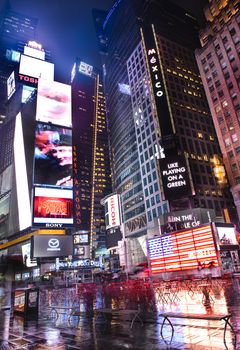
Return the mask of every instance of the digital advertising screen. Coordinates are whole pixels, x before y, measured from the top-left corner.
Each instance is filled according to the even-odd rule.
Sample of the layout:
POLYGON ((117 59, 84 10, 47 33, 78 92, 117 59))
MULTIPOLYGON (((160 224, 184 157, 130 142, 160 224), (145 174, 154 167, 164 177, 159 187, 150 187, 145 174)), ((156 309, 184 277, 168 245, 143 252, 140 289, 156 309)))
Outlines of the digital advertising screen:
POLYGON ((73 202, 73 190, 48 188, 36 187, 35 190, 34 202, 33 219, 33 224, 35 225, 49 227, 61 227, 68 226, 73 224, 73 214, 72 210, 73 202))
POLYGON ((29 267, 37 266, 37 262, 35 261, 36 262, 31 261, 30 252, 31 254, 31 244, 29 243, 27 243, 22 245, 22 251, 23 261, 26 266, 29 267))
POLYGON ((220 245, 238 245, 234 226, 227 226, 227 224, 222 224, 222 226, 219 225, 221 224, 216 224, 216 228, 219 240, 220 245))
POLYGON ((34 258, 55 257, 65 257, 71 255, 73 255, 73 243, 72 236, 56 235, 35 235, 31 237, 32 251, 32 255, 34 258))
POLYGON ((19 73, 20 75, 24 75, 35 78, 40 78, 40 77, 45 79, 52 80, 54 79, 54 64, 49 62, 48 62, 22 54, 21 56, 19 69, 19 73))
POLYGON ((151 270, 153 274, 176 271, 196 269, 211 266, 218 267, 218 262, 211 225, 206 225, 193 229, 175 232, 171 234, 167 234, 148 240, 148 250, 151 266, 151 270))
POLYGON ((44 50, 40 50, 26 45, 24 47, 24 55, 25 55, 37 58, 43 60, 45 60, 45 52, 44 50))
POLYGON ((191 183, 190 182, 189 172, 186 161, 184 156, 180 156, 172 156, 164 158, 159 160, 160 164, 161 177, 162 181, 165 200, 174 200, 183 198, 192 195, 191 183))
POLYGON ((90 246, 88 245, 83 246, 81 245, 74 245, 74 256, 77 257, 84 259, 89 259, 90 257, 90 246))
POLYGON ((71 98, 71 86, 61 83, 55 81, 47 80, 40 78, 38 82, 37 108, 36 115, 36 120, 48 123, 51 122, 51 123, 63 126, 70 127, 72 126, 71 98))
POLYGON ((9 100, 15 91, 16 87, 15 79, 15 75, 14 71, 13 71, 7 80, 7 94, 9 100))
POLYGON ((71 188, 73 183, 72 176, 72 130, 49 124, 37 123, 35 134, 34 170, 34 185, 43 185, 67 187, 71 188))
POLYGON ((74 234, 73 236, 74 244, 89 244, 89 237, 88 233, 84 233, 86 234, 74 234))

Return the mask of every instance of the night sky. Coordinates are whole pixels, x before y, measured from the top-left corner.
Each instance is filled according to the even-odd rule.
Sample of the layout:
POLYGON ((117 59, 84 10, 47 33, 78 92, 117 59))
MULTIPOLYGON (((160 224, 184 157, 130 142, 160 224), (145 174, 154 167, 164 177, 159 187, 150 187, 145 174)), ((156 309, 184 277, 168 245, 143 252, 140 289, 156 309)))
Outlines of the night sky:
MULTIPOLYGON (((106 10, 110 8, 114 4, 115 0, 9 0, 13 10, 39 19, 37 34, 37 39, 47 50, 51 51, 53 61, 55 65, 56 78, 61 81, 68 82, 72 66, 76 57, 80 58, 84 61, 99 68, 101 67, 100 59, 97 47, 97 43, 92 16, 92 8, 96 8, 106 10)), ((207 3, 207 0, 172 0, 177 4, 191 11, 201 21, 203 21, 202 6, 207 3)), ((5 0, 0 0, 0 11, 2 7, 5 0)))

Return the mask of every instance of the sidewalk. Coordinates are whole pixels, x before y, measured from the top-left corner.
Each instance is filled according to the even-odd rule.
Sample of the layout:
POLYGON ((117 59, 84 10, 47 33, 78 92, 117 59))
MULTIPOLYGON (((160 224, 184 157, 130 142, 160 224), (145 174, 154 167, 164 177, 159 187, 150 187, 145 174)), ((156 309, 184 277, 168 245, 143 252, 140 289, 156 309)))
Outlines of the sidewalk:
MULTIPOLYGON (((53 318, 47 319, 40 311, 40 316, 38 321, 26 321, 21 317, 10 317, 10 311, 0 312, 0 337, 1 341, 5 341, 5 348, 0 346, 0 350, 14 349, 23 350, 40 350, 44 349, 59 350, 75 349, 88 350, 118 350, 122 349, 141 350, 160 350, 164 349, 175 350, 216 350, 225 349, 223 342, 223 326, 215 321, 206 321, 178 319, 173 321, 175 330, 173 340, 169 348, 161 337, 160 332, 162 320, 158 315, 161 311, 176 311, 193 313, 222 313, 227 312, 233 314, 233 322, 234 328, 237 332, 237 339, 240 345, 240 290, 238 282, 235 281, 233 285, 221 290, 216 290, 211 294, 215 304, 205 306, 202 302, 202 295, 201 290, 192 295, 185 291, 179 291, 179 299, 173 303, 157 304, 157 312, 154 314, 149 311, 145 311, 143 315, 144 319, 144 324, 142 328, 139 322, 135 322, 133 328, 130 330, 130 321, 126 319, 116 318, 110 319, 107 323, 103 319, 99 319, 95 323, 94 318, 81 316, 80 318, 74 317, 69 324, 67 315, 60 315, 57 320, 53 318), (7 348, 6 341, 9 343, 7 348)), ((233 336, 228 330, 226 338, 229 350, 234 349, 233 344, 233 336)), ((164 330, 164 334, 165 338, 170 337, 170 327, 167 326, 164 330)), ((103 300, 95 300, 93 306, 100 305, 103 300)), ((239 344, 235 349, 240 349, 239 344)), ((114 299, 110 302, 114 305, 114 299)), ((64 289, 63 294, 67 295, 64 289)), ((44 304, 40 304, 40 308, 44 304)))

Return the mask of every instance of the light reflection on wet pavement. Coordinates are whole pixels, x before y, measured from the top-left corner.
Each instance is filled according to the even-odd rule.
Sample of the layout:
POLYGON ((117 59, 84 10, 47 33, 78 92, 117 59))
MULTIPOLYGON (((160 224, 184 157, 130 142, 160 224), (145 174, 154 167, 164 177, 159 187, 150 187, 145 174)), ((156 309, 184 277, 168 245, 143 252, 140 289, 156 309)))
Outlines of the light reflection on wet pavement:
MULTIPOLYGON (((72 316, 69 322, 67 314, 60 314, 58 318, 50 316, 50 311, 44 307, 44 301, 51 305, 52 300, 56 299, 55 291, 48 292, 48 298, 42 296, 39 320, 26 320, 22 317, 10 315, 10 311, 2 311, 0 317, 0 349, 39 350, 45 349, 58 350, 76 349, 89 350, 123 349, 142 350, 146 349, 151 350, 163 349, 176 350, 190 349, 195 350, 214 350, 225 349, 223 341, 224 324, 218 321, 183 319, 173 319, 174 329, 174 337, 170 346, 165 343, 160 334, 162 319, 159 315, 163 311, 210 314, 233 314, 232 323, 237 334, 237 346, 234 348, 234 335, 228 330, 226 334, 227 349, 240 349, 240 283, 235 280, 223 286, 215 285, 207 295, 208 300, 200 287, 193 290, 186 288, 178 290, 173 297, 173 288, 160 293, 155 289, 156 304, 155 313, 150 308, 143 305, 142 317, 144 321, 143 328, 139 322, 135 322, 131 330, 129 317, 123 316, 110 319, 106 323, 103 318, 97 318, 82 311, 80 317, 72 316)), ((164 328, 164 338, 169 341, 171 337, 170 328, 167 324, 164 328)), ((100 294, 94 302, 94 307, 100 307, 105 306, 100 294)), ((111 306, 119 307, 119 300, 107 299, 111 306)), ((68 291, 61 290, 62 295, 68 296, 68 291)), ((83 311, 86 305, 80 305, 83 311)), ((125 303, 122 300, 120 307, 125 303)))

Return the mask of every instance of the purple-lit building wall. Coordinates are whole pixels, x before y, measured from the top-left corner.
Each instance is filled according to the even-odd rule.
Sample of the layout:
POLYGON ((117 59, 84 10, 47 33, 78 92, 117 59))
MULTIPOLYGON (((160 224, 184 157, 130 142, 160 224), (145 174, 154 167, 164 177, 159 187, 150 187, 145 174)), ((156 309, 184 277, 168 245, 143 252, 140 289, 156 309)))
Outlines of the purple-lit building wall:
POLYGON ((235 204, 240 216, 240 116, 240 97, 239 93, 240 79, 240 61, 239 57, 240 53, 240 19, 239 8, 240 2, 237 0, 232 1, 212 1, 205 9, 205 17, 208 22, 206 28, 200 31, 201 49, 196 50, 196 57, 204 87, 207 97, 217 134, 225 166, 231 186, 231 190, 233 195, 235 204))

